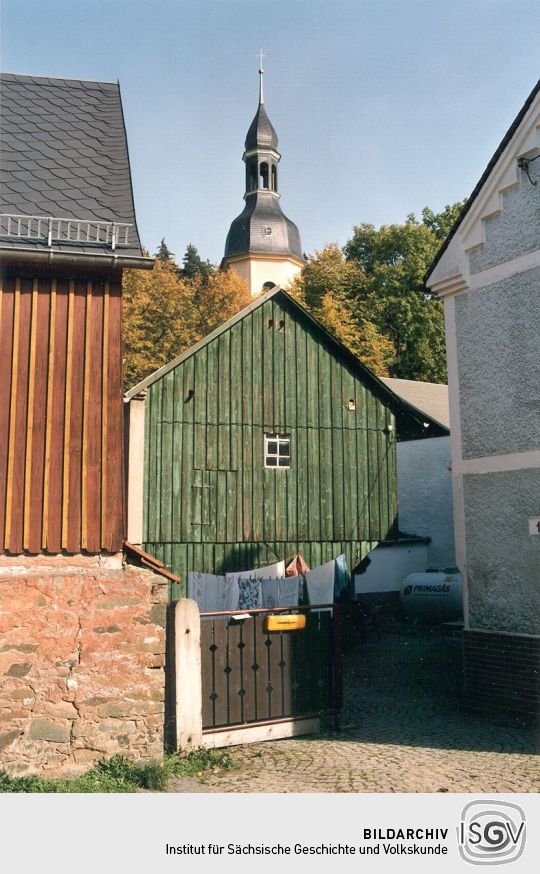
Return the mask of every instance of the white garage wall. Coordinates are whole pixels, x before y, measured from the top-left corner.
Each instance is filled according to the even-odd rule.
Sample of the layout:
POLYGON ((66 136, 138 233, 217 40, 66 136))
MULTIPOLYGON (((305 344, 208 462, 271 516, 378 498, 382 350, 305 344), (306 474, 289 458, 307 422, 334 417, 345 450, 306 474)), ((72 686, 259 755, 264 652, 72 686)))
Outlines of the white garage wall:
POLYGON ((398 491, 398 503, 399 525, 401 531, 423 537, 429 537, 431 541, 428 547, 428 566, 445 567, 455 565, 455 553, 452 502, 452 486, 450 464, 451 459, 450 436, 443 437, 406 441, 397 444, 398 491))

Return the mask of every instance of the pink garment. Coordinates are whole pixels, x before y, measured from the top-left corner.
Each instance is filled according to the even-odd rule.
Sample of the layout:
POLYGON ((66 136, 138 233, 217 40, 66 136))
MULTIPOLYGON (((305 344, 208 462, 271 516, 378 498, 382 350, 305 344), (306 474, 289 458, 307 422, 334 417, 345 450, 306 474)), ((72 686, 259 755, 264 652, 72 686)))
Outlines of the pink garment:
POLYGON ((289 564, 286 569, 286 576, 296 576, 302 574, 306 574, 310 569, 301 554, 297 553, 289 564))

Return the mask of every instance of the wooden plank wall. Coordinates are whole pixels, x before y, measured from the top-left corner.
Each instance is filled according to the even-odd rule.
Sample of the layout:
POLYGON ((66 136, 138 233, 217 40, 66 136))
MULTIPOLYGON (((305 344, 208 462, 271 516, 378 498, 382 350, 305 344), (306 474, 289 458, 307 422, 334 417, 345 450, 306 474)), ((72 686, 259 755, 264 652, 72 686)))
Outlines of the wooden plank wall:
POLYGON ((0 553, 116 552, 122 548, 124 534, 122 465, 123 455, 121 328, 121 280, 117 275, 105 278, 69 277, 60 275, 46 278, 4 277, 0 289, 0 383, 3 401, 0 405, 0 553))
POLYGON ((386 426, 395 424, 391 410, 366 387, 360 376, 331 352, 323 335, 273 298, 149 387, 146 403, 145 541, 149 550, 159 554, 170 545, 173 570, 182 574, 184 561, 172 557, 177 544, 316 543, 370 543, 393 537, 397 524, 395 429, 390 437, 386 426), (291 470, 264 469, 264 432, 279 432, 291 434, 291 470))

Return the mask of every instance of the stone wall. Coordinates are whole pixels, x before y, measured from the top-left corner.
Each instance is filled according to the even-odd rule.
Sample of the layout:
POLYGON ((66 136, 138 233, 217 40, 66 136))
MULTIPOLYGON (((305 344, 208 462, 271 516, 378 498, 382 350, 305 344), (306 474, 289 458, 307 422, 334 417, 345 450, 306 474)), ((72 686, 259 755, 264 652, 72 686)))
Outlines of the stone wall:
POLYGON ((31 558, 3 558, 0 567, 0 767, 14 773, 75 773, 86 769, 99 759, 119 753, 135 759, 160 757, 163 752, 165 687, 165 621, 168 596, 166 580, 146 570, 122 564, 121 557, 39 557, 31 558))

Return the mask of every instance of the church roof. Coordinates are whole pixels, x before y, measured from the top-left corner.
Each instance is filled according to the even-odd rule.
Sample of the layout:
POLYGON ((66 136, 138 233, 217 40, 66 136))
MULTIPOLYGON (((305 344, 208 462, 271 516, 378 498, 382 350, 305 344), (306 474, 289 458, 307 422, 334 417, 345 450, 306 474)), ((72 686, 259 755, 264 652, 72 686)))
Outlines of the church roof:
POLYGON ((43 77, 3 72, 0 77, 0 93, 2 108, 0 123, 0 211, 3 215, 0 230, 1 249, 20 253, 53 251, 67 255, 97 256, 111 253, 111 245, 105 243, 105 223, 114 223, 124 226, 114 254, 121 258, 141 258, 142 251, 136 223, 126 134, 119 85, 114 83, 43 77), (75 220, 68 233, 66 221, 58 228, 54 225, 52 244, 47 241, 46 223, 37 228, 36 220, 29 229, 23 218, 23 234, 19 237, 13 231, 15 218, 8 224, 10 216, 75 220), (93 221, 103 223, 102 244, 92 236, 96 227, 88 224, 93 221))
POLYGON ((249 128, 246 136, 245 145, 246 151, 257 149, 269 149, 277 151, 278 145, 278 137, 276 132, 268 117, 263 103, 259 103, 257 112, 249 128))
POLYGON ((259 191, 246 198, 246 204, 243 211, 232 223, 225 243, 225 258, 246 253, 265 253, 288 254, 303 260, 303 256, 298 228, 282 211, 278 198, 271 192, 259 191))

